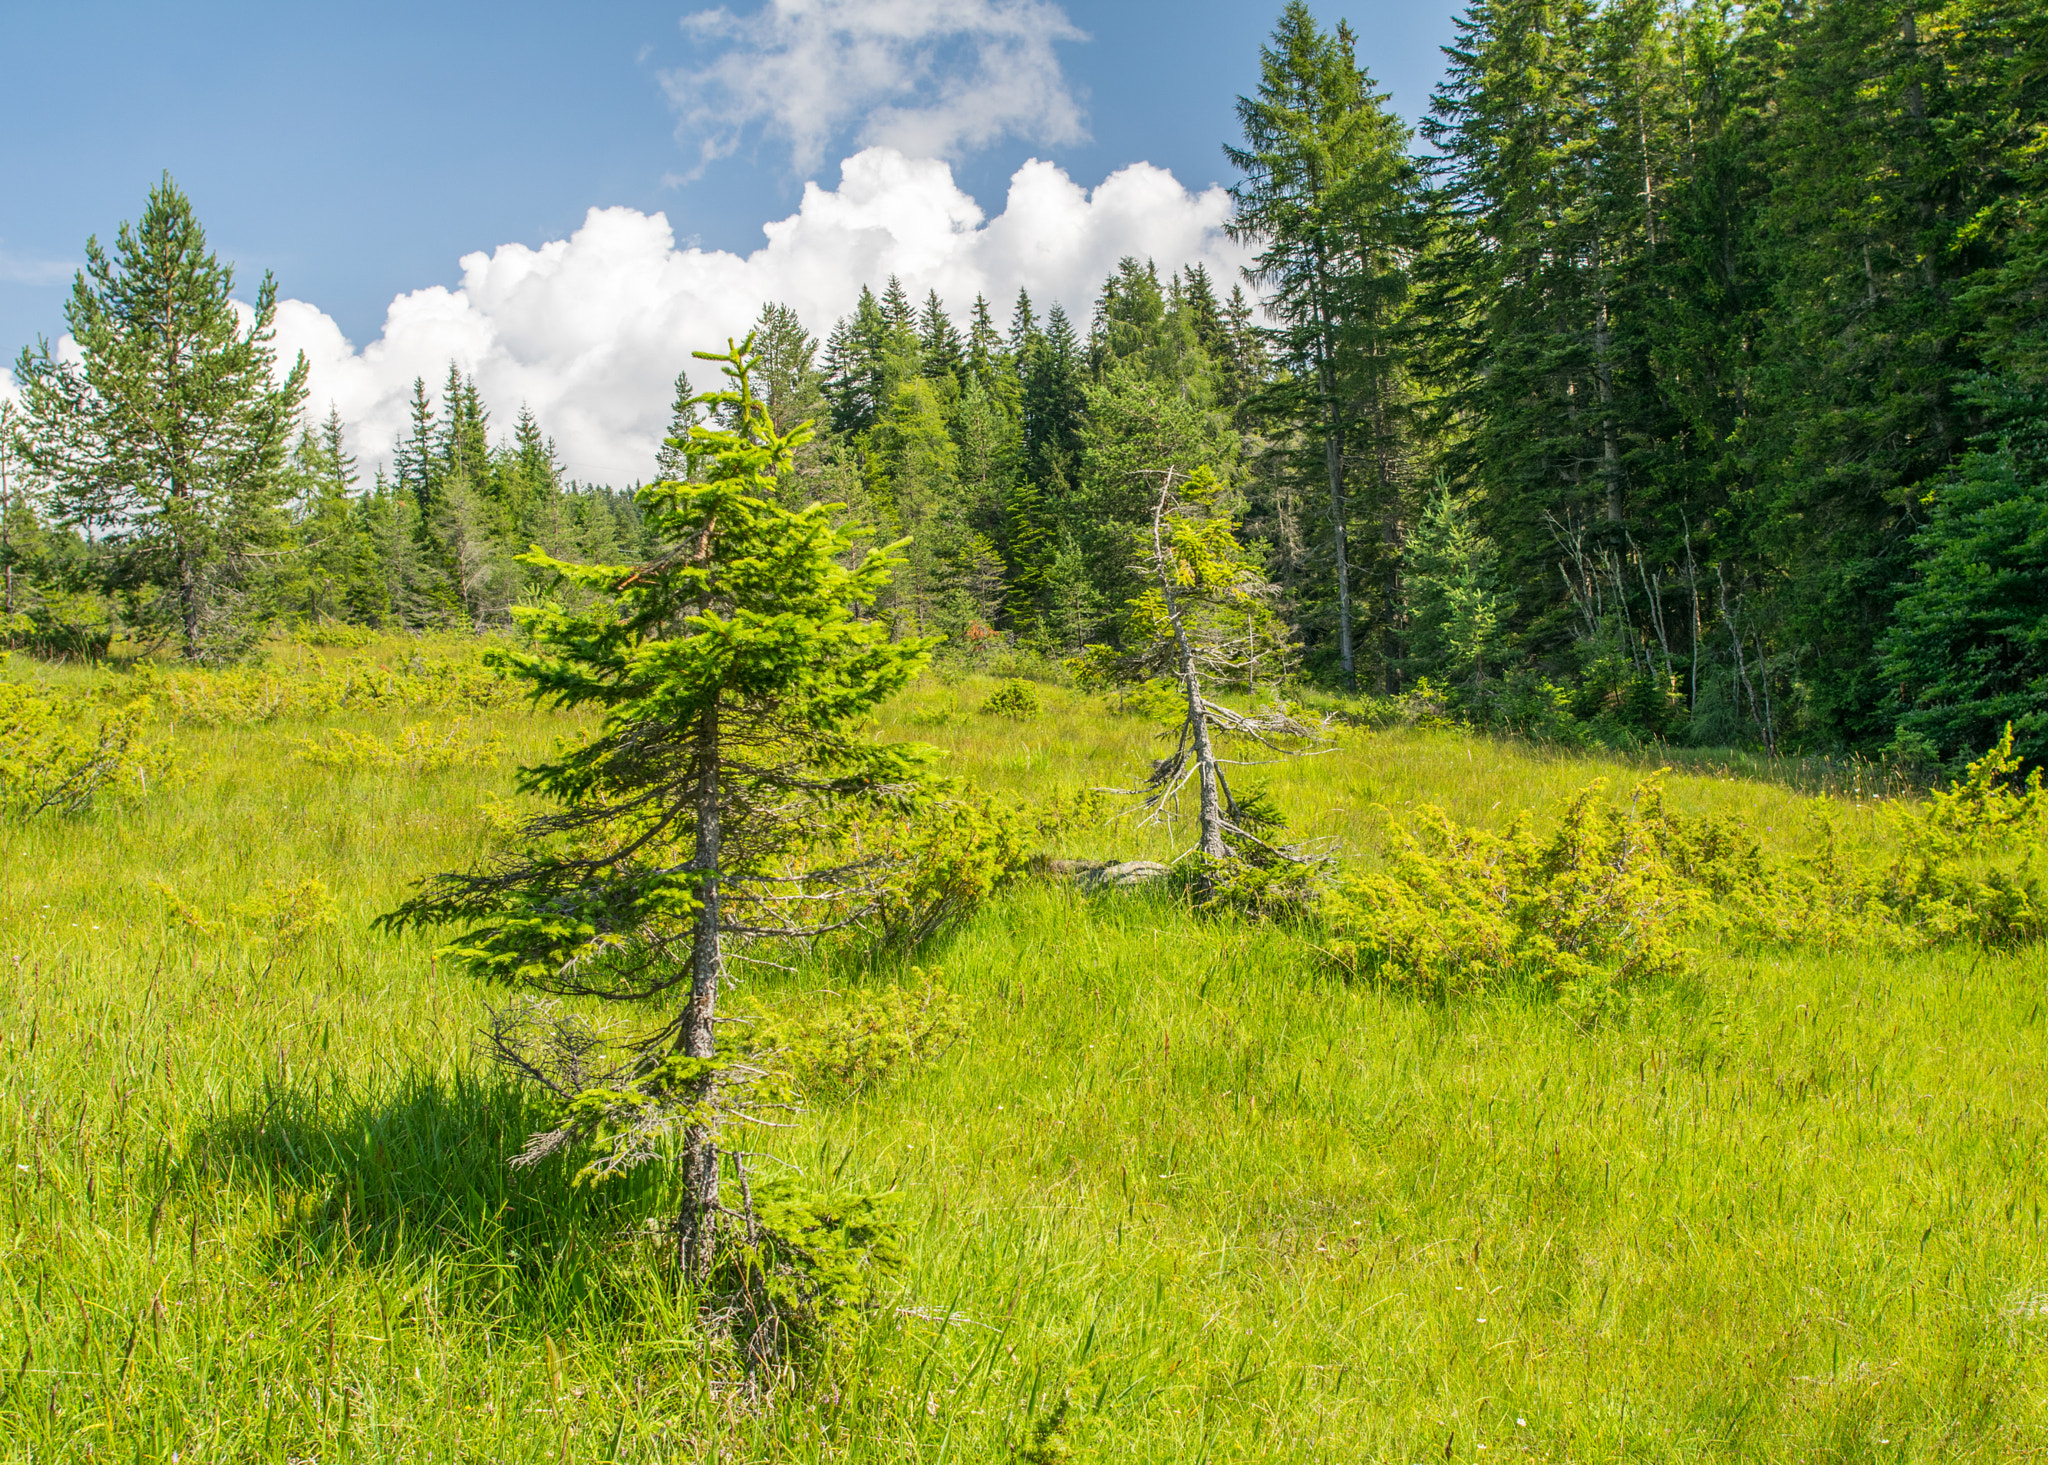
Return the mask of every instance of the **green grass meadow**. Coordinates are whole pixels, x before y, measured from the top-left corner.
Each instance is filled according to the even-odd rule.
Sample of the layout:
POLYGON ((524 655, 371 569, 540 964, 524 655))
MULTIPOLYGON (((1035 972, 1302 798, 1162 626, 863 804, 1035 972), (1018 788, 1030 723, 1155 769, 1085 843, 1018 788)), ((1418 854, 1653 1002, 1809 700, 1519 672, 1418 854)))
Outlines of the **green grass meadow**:
MULTIPOLYGON (((1041 877, 1016 884, 914 961, 965 999, 968 1034, 938 1065, 746 1140, 821 1182, 897 1191, 910 1265, 809 1388, 764 1389, 708 1350, 684 1298, 611 1260, 619 1232, 660 1204, 661 1176, 592 1194, 554 1168, 507 1169, 535 1114, 474 1051, 487 989, 434 961, 431 942, 373 928, 413 879, 478 857, 504 819, 511 772, 577 724, 523 709, 487 714, 503 746, 486 767, 344 772, 308 761, 301 744, 333 727, 386 736, 433 713, 351 713, 238 727, 177 726, 178 779, 90 817, 0 824, 0 1459, 32 1461, 1392 1461, 2009 1461, 2048 1458, 2048 961, 2042 956, 1718 953, 1703 976, 1589 1032, 1532 994, 1436 1004, 1329 974, 1305 933, 1225 919, 1199 921, 1159 889, 1093 894, 1041 877), (332 923, 274 941, 279 893, 314 878, 332 895, 332 923)), ((1639 768, 1431 730, 1345 731, 1332 751, 1263 771, 1297 831, 1369 861, 1389 818, 1423 801, 1490 825, 1639 768)), ((926 678, 889 709, 882 731, 942 748, 947 770, 1029 798, 1134 780, 1153 735, 1099 698, 1043 687, 1039 714, 1017 722, 976 713, 992 682, 926 678)), ((1738 815, 1779 848, 1803 838, 1808 800, 1772 783, 1681 772, 1666 782, 1674 807, 1738 815)), ((750 966, 729 1010, 777 1009, 910 975, 839 964, 789 972, 750 966)), ((1134 857, 1177 848, 1170 832, 1117 826, 1064 833, 1054 854, 1134 857)), ((39 668, 14 658, 0 672, 77 690, 119 674, 39 668)), ((1851 839, 1884 839, 1875 805, 1837 803, 1851 839)))

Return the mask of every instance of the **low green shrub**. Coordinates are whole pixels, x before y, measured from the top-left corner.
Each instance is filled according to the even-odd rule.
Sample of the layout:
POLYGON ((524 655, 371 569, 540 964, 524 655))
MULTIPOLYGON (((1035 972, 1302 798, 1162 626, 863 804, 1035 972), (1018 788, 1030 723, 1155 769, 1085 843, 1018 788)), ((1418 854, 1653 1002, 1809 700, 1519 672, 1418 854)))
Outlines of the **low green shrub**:
POLYGON ((1436 995, 1477 991, 1509 979, 1532 980, 1595 1010, 1637 983, 1693 971, 1697 956, 1686 937, 1702 921, 1715 883, 1734 883, 1747 851, 1738 837, 1717 821, 1685 822, 1664 810, 1658 775, 1636 786, 1625 806, 1609 803, 1596 782, 1566 803, 1555 832, 1539 839, 1525 814, 1503 836, 1460 825, 1436 807, 1425 807, 1389 852, 1387 868, 1344 881, 1324 900, 1328 955, 1338 967, 1436 995))
POLYGON ((366 628, 340 621, 322 620, 302 627, 293 634, 292 639, 300 644, 315 647, 361 649, 374 643, 377 635, 366 628))
POLYGON ((1538 839, 1524 815, 1503 836, 1460 825, 1432 806, 1397 834, 1384 869, 1347 879, 1323 901, 1327 959, 1339 969, 1437 995, 1477 991, 1507 979, 1533 981, 1594 1010, 1644 980, 1697 973, 1701 939, 1752 945, 1901 951, 1958 943, 2006 950, 2048 936, 2048 893, 2039 870, 2048 829, 2048 799, 2038 767, 2025 778, 2008 729, 2003 739, 1948 789, 1920 803, 1892 805, 1893 852, 1864 864, 1843 848, 1824 800, 1813 801, 1814 852, 1776 862, 1733 820, 1685 817, 1665 808, 1660 771, 1638 784, 1624 807, 1607 803, 1594 783, 1566 804, 1554 833, 1538 839))
POLYGON ((293 955, 311 934, 333 927, 337 906, 325 882, 310 876, 293 881, 265 880, 246 898, 229 903, 220 917, 210 917, 164 882, 155 882, 155 888, 164 899, 170 920, 189 937, 236 943, 250 959, 263 958, 266 975, 281 960, 293 955))
POLYGON ((862 992, 814 1010, 764 1020, 757 1028, 751 1044, 787 1074, 799 1093, 812 1097, 851 1098, 891 1079, 906 1076, 936 1061, 954 1046, 968 1029, 962 1001, 936 981, 936 974, 912 968, 913 987, 893 985, 874 992, 862 992))
POLYGON ((782 1373, 798 1363, 817 1363, 875 1303, 877 1284, 901 1272, 906 1264, 905 1238, 894 1193, 882 1192, 828 1192, 782 1176, 751 1185, 740 1170, 743 1199, 714 1267, 715 1318, 751 1370, 782 1373))
POLYGON ((358 658, 336 665, 318 661, 284 674, 254 667, 168 671, 146 666, 137 679, 171 721, 205 727, 237 727, 358 710, 458 712, 476 713, 513 707, 526 699, 526 685, 503 676, 482 657, 451 658, 416 656, 396 667, 358 658))
POLYGON ((297 752, 303 761, 338 772, 386 771, 418 776, 460 767, 477 768, 493 766, 503 753, 502 735, 477 729, 465 718, 459 718, 444 731, 437 732, 429 722, 413 723, 388 740, 339 728, 329 728, 323 739, 297 739, 297 752))
POLYGON ((1005 679, 984 701, 978 710, 983 714, 1022 720, 1036 716, 1040 710, 1040 702, 1035 688, 1029 683, 1017 678, 1005 679))
POLYGON ((0 815, 26 819, 49 811, 76 814, 88 811, 104 796, 139 797, 170 776, 174 752, 167 741, 145 739, 140 732, 152 706, 148 697, 133 697, 118 707, 102 709, 63 704, 21 683, 0 682, 0 815))

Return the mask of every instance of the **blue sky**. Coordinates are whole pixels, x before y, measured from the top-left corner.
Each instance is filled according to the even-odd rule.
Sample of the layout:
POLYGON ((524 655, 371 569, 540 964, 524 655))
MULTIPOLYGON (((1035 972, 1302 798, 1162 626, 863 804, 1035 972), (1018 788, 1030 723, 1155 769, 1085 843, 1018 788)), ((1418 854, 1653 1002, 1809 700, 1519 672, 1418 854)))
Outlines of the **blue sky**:
MULTIPOLYGON (((749 253, 763 246, 762 224, 797 212, 807 178, 838 189, 841 161, 867 142, 946 162, 954 185, 995 217, 1024 159, 1049 159, 1083 191, 1141 160, 1168 171, 1192 196, 1230 178, 1219 148, 1234 134, 1233 100, 1257 82, 1258 48, 1280 6, 1200 0, 1054 4, 1052 0, 780 0, 779 12, 738 0, 724 18, 685 20, 704 3, 470 4, 360 0, 348 5, 7 3, 0 26, 0 95, 7 95, 16 144, 0 153, 0 357, 62 327, 61 308, 86 235, 110 238, 164 168, 191 194, 217 251, 237 263, 245 292, 269 268, 285 296, 315 306, 356 350, 379 335, 395 297, 436 285, 481 294, 457 262, 467 253, 571 239, 594 207, 621 209, 617 221, 664 214, 676 246, 749 253)), ((1426 106, 1455 8, 1445 0, 1352 0, 1314 7, 1324 24, 1346 15, 1361 38, 1360 57, 1411 120, 1426 106)))

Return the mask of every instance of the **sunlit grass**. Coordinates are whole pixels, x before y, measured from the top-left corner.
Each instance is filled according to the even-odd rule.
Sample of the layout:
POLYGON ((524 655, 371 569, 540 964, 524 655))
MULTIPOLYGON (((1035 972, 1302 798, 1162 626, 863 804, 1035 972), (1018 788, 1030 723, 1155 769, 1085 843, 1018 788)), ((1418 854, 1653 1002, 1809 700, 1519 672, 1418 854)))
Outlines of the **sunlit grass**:
MULTIPOLYGON (((1301 934, 1195 920, 1163 893, 1085 896, 1046 880, 1020 885, 918 960, 969 1002, 969 1036, 936 1068, 751 1139, 818 1181, 897 1188, 912 1237, 910 1270, 819 1389, 762 1397, 706 1354, 684 1302, 610 1249, 624 1226, 662 1204, 658 1186, 595 1197, 501 1163, 535 1117, 472 1054, 483 989, 370 923, 415 878, 481 854, 513 762, 541 755, 572 721, 517 711, 491 715, 508 748, 500 769, 337 775, 294 754, 313 723, 177 731, 184 781, 90 820, 0 827, 0 1144, 10 1188, 0 1240, 0 1458, 52 1460, 1003 1460, 1066 1395, 1075 1458, 1106 1460, 2014 1460, 2048 1455, 2048 1236, 2042 1232, 2048 988, 2038 950, 2009 957, 1720 954, 1700 982, 1589 1032, 1532 996, 1437 1006, 1331 978, 1301 934), (265 884, 312 878, 332 892, 333 922, 280 953, 231 915, 265 884), (195 930, 158 886, 229 931, 195 930)), ((1344 732, 1334 752, 1258 770, 1297 828, 1370 859, 1382 818, 1425 801, 1491 825, 1604 777, 1624 790, 1642 770, 1432 731, 1344 732)), ((1056 687, 1022 723, 977 715, 989 683, 926 681, 890 709, 882 730, 945 749, 948 769, 1022 796, 1131 784, 1156 750, 1147 725, 1056 687)), ((1739 815, 1779 850, 1805 839, 1808 803, 1775 785, 1673 773, 1673 805, 1739 815)), ((896 975, 837 967, 750 977, 738 1004, 772 1006, 896 975)), ((1062 834, 1066 855, 1166 855, 1176 837, 1127 824, 1062 834)), ((422 713, 344 713, 321 723, 387 736, 422 713)), ((1837 818, 1879 840, 1877 813, 1837 802, 1837 818)))

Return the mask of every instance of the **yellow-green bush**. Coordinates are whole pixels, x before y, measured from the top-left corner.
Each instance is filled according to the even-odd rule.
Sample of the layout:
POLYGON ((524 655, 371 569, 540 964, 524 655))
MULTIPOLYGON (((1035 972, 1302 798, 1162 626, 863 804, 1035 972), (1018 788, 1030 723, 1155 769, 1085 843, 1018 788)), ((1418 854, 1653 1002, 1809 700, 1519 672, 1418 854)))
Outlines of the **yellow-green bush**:
POLYGON ((499 734, 476 729, 467 718, 459 718, 445 730, 437 732, 429 722, 412 723, 389 740, 340 728, 328 728, 323 739, 298 739, 298 754, 304 761, 339 772, 386 771, 420 775, 461 767, 490 767, 502 756, 503 740, 499 734))
POLYGON ((1894 842, 1889 853, 1864 863, 1842 847, 1825 800, 1811 802, 1815 851, 1786 860, 1771 860, 1735 819, 1687 818, 1664 807, 1661 771, 1638 784, 1625 807, 1608 803, 1596 782, 1567 803, 1554 833, 1539 839, 1525 814, 1503 836, 1460 825, 1432 806, 1397 834, 1383 869, 1345 880, 1324 902, 1328 958, 1340 969, 1435 993, 1475 991, 1512 976, 1597 1002, 1644 979, 1690 973, 1697 966, 1698 941, 1723 940, 1742 945, 1902 951, 1956 943, 2006 949, 2048 936, 2048 896, 2039 873, 2048 809, 2038 768, 2022 783, 2009 731, 1948 790, 1891 810, 1894 842))
POLYGON ((1527 978, 1592 1001, 1648 978, 1688 972, 1697 956, 1687 937, 1706 915, 1714 886, 1740 880, 1754 851, 1717 820, 1683 821, 1664 810, 1658 775, 1651 776, 1619 808, 1604 799, 1596 782, 1567 803, 1555 832, 1539 839, 1525 814, 1503 836, 1459 825, 1440 809, 1426 806, 1390 850, 1386 868, 1343 881, 1324 901, 1331 936, 1324 950, 1339 967, 1436 993, 1471 992, 1509 978, 1527 978))
POLYGON ((1035 688, 1028 682, 1015 678, 1003 680, 978 709, 984 714, 1023 720, 1037 715, 1041 707, 1035 688))
POLYGON ((90 809, 103 795, 138 796, 165 779, 173 764, 169 742, 145 739, 140 730, 151 709, 148 697, 133 697, 119 707, 95 712, 83 707, 67 706, 20 683, 0 682, 0 814, 26 818, 48 811, 79 813, 90 809))
POLYGON ((153 694, 162 712, 176 723, 207 727, 251 726, 288 718, 320 717, 339 711, 376 710, 480 712, 511 707, 525 699, 526 686, 501 676, 480 657, 456 658, 415 656, 395 667, 359 659, 336 665, 317 660, 286 673, 251 667, 165 672, 148 667, 139 675, 143 688, 153 694))
POLYGON ((800 1094, 822 1097, 853 1097, 890 1078, 905 1076, 938 1059, 965 1034, 967 1026, 963 1003, 931 975, 913 967, 914 987, 892 985, 875 992, 863 992, 805 1011, 778 1015, 761 1023, 751 1041, 756 1050, 773 1054, 776 1066, 787 1073, 800 1094))

